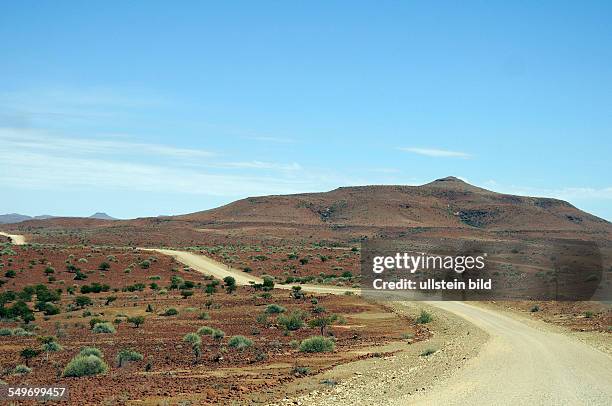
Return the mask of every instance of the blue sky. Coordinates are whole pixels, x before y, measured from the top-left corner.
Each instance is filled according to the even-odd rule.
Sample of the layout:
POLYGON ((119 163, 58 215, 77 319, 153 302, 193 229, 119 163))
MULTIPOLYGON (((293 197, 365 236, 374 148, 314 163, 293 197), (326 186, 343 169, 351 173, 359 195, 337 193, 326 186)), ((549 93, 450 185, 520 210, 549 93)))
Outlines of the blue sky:
POLYGON ((100 210, 121 218, 191 212, 214 207, 245 196, 329 190, 340 186, 366 184, 420 184, 451 174, 474 184, 501 192, 562 198, 601 217, 612 220, 612 90, 612 2, 519 1, 515 2, 208 2, 19 1, 0 4, 0 213, 87 215, 100 210))

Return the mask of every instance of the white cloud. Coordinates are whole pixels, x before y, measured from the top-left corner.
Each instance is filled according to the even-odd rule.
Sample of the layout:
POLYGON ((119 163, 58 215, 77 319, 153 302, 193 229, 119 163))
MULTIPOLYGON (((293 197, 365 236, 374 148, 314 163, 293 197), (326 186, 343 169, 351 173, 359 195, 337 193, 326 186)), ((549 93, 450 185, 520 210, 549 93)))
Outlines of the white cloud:
POLYGON ((440 149, 428 148, 406 147, 399 147, 398 149, 402 151, 409 152, 425 156, 432 157, 441 157, 458 158, 462 158, 466 159, 471 157, 471 155, 467 153, 440 149))
POLYGON ((95 188, 111 190, 123 189, 188 194, 197 194, 221 196, 235 196, 294 193, 306 190, 316 190, 322 186, 321 178, 309 173, 302 173, 302 167, 297 163, 281 163, 256 160, 223 162, 218 159, 224 155, 200 149, 180 148, 174 146, 133 141, 127 136, 104 138, 78 138, 36 129, 0 128, 0 186, 6 186, 36 190, 64 190, 71 191, 95 188))

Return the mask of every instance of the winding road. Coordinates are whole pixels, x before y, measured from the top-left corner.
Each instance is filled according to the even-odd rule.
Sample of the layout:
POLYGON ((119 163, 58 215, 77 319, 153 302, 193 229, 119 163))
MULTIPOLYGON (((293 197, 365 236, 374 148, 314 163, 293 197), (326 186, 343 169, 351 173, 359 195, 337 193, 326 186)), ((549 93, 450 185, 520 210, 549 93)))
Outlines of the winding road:
MULTIPOLYGON (((564 334, 528 324, 510 314, 461 302, 448 302, 426 302, 464 319, 485 331, 490 337, 476 357, 472 359, 449 379, 435 384, 433 389, 418 395, 387 394, 381 399, 368 398, 366 403, 397 405, 575 405, 612 405, 612 358, 604 352, 564 334)), ((220 278, 232 275, 239 284, 261 283, 261 279, 219 263, 204 256, 181 251, 165 250, 155 250, 170 256, 200 272, 220 278)), ((349 289, 308 285, 301 285, 303 290, 308 292, 341 294, 349 289)), ((275 285, 279 288, 291 289, 291 285, 275 285)))
MULTIPOLYGON (((433 383, 432 389, 418 394, 388 393, 381 399, 368 398, 367 403, 394 405, 562 405, 612 405, 612 358, 607 354, 569 336, 533 323, 526 323, 518 316, 462 302, 428 302, 428 304, 449 312, 470 322, 486 332, 490 336, 477 356, 469 360, 464 367, 453 373, 450 378, 433 383)), ((182 251, 163 249, 145 249, 170 256, 199 272, 222 279, 227 276, 233 276, 239 285, 262 283, 261 279, 225 265, 204 256, 182 251)), ((342 294, 351 289, 310 285, 300 285, 305 292, 342 294)), ((15 244, 25 244, 24 236, 0 233, 11 238, 15 244)), ((276 285, 277 289, 291 289, 292 285, 276 285)), ((327 404, 324 397, 319 404, 327 404)), ((367 388, 362 389, 367 394, 367 388)))

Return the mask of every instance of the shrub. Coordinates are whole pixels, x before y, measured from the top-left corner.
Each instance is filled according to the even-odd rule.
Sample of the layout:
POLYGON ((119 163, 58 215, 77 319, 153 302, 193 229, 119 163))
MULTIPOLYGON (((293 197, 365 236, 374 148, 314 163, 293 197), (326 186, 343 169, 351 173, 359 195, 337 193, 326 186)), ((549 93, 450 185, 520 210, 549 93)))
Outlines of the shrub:
POLYGON ((308 323, 311 328, 320 328, 320 335, 324 335, 325 328, 343 320, 337 314, 332 314, 328 316, 320 316, 316 318, 309 321, 308 323))
POLYGON ((193 353, 194 353, 194 363, 198 363, 197 362, 201 354, 201 339, 199 335, 195 333, 188 333, 183 337, 183 341, 188 343, 191 344, 193 353))
POLYGON ((96 324, 102 323, 106 323, 108 321, 103 319, 102 319, 95 317, 89 320, 90 329, 92 329, 94 328, 96 324))
POLYGON ((268 314, 276 314, 283 313, 287 310, 284 307, 276 304, 271 304, 267 306, 265 312, 268 314))
POLYGON ((315 353, 326 352, 330 352, 334 350, 335 345, 334 341, 328 338, 321 336, 314 336, 304 340, 300 343, 299 350, 300 352, 315 353))
POLYGON ((122 349, 117 355, 116 359, 119 367, 122 367, 125 362, 129 362, 140 361, 143 359, 143 355, 133 350, 129 349, 122 349))
POLYGON ((421 324, 426 324, 432 321, 433 320, 433 316, 428 312, 424 310, 423 309, 418 317, 417 316, 416 323, 421 324))
POLYGON ((302 366, 296 366, 298 365, 294 366, 292 370, 292 374, 296 376, 304 376, 309 374, 310 373, 310 369, 308 367, 302 366))
POLYGON ((177 315, 180 313, 174 308, 169 308, 161 315, 166 316, 172 316, 177 315))
POLYGON ((108 370, 108 366, 102 359, 95 355, 78 355, 72 359, 65 368, 63 372, 63 377, 78 377, 95 375, 104 373, 108 370))
POLYGON ((274 288, 274 279, 268 276, 264 276, 263 279, 263 289, 266 290, 270 290, 274 288))
POLYGON ((85 307, 93 304, 92 300, 89 297, 85 296, 77 296, 75 299, 75 305, 81 308, 85 307))
POLYGON ((197 333, 200 335, 210 335, 212 336, 215 330, 214 328, 207 326, 203 326, 197 330, 197 333))
POLYGON ((181 292, 180 292, 183 298, 184 299, 189 298, 187 297, 193 296, 194 292, 190 290, 181 290, 181 292))
POLYGON ((535 306, 531 307, 530 312, 538 312, 540 309, 538 305, 533 305, 535 306))
POLYGON ((12 372, 13 374, 20 375, 28 374, 31 372, 31 368, 28 367, 28 366, 21 364, 15 367, 12 372))
POLYGON ((109 333, 111 334, 116 332, 116 331, 112 324, 106 322, 104 323, 99 323, 95 325, 93 329, 93 333, 99 333, 104 334, 109 333))
POLYGON ((45 303, 41 305, 41 309, 45 315, 49 316, 50 315, 55 315, 60 313, 61 309, 57 306, 54 305, 50 303, 45 303))
POLYGON ((279 324, 283 326, 286 330, 293 331, 297 330, 304 326, 304 314, 300 311, 293 311, 292 313, 286 316, 285 315, 279 316, 277 320, 279 324))
POLYGON ((140 262, 139 265, 141 269, 148 269, 150 266, 151 262, 148 260, 144 260, 140 262))
POLYGON ((428 356, 433 354, 437 351, 435 349, 429 348, 428 348, 419 355, 424 356, 428 356))
POLYGON ((12 335, 17 336, 31 336, 34 334, 30 332, 23 329, 23 328, 18 327, 13 329, 12 330, 12 335))
POLYGON ((209 320, 210 318, 210 317, 209 313, 205 312, 201 312, 198 317, 198 319, 203 320, 209 320))
POLYGON ((228 346, 237 349, 242 350, 246 348, 250 347, 253 345, 253 341, 241 335, 237 335, 230 338, 228 342, 228 346))
POLYGON ((592 318, 594 316, 594 312, 590 311, 588 311, 584 312, 585 319, 586 318, 592 318))
POLYGON ((14 270, 10 270, 6 272, 5 273, 5 277, 10 278, 14 278, 16 276, 16 272, 14 270))
POLYGON ((145 322, 145 317, 143 316, 133 316, 135 317, 130 317, 126 320, 130 323, 135 324, 133 325, 137 328, 145 322))
POLYGON ((220 340, 224 338, 225 336, 225 332, 219 329, 215 329, 212 335, 213 339, 218 340, 220 340))
POLYGON ((86 347, 82 348, 78 355, 82 356, 86 356, 93 355, 99 358, 103 358, 103 354, 102 353, 98 348, 92 347, 86 347))
POLYGON ((12 334, 12 330, 8 328, 0 328, 0 336, 11 336, 12 334))
POLYGON ((107 262, 105 261, 101 263, 100 264, 98 268, 98 269, 102 271, 106 271, 110 269, 111 265, 107 262))

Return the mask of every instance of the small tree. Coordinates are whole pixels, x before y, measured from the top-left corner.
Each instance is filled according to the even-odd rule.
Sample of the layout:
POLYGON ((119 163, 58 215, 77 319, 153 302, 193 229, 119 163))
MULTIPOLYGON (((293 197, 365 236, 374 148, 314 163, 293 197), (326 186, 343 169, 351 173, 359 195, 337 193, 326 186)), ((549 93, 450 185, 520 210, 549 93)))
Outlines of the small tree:
POLYGON ((191 344, 193 353, 194 353, 194 363, 195 365, 198 361, 201 354, 201 344, 202 342, 200 336, 196 333, 188 333, 183 337, 183 341, 188 343, 191 344))
POLYGON ((236 290, 236 282, 235 278, 231 276, 228 276, 223 279, 223 280, 225 284, 226 291, 229 295, 230 294, 236 290))
POLYGON ((274 280, 273 278, 268 276, 264 276, 263 279, 263 290, 267 290, 265 291, 272 290, 274 287, 274 280))
POLYGON ((25 348, 20 352, 20 356, 25 359, 25 365, 29 367, 29 360, 35 357, 39 354, 39 351, 32 348, 25 348))
POLYGON ((311 328, 319 328, 321 336, 325 336, 324 331, 326 327, 330 326, 339 321, 339 316, 336 314, 332 314, 327 316, 321 316, 311 320, 308 323, 311 328))
POLYGON ((145 322, 145 317, 143 316, 133 316, 135 317, 130 317, 126 320, 130 323, 134 324, 135 328, 137 328, 145 322))
POLYGON ((111 265, 107 262, 105 261, 101 263, 100 264, 98 269, 102 271, 106 271, 110 269, 111 265))
POLYGON ((303 291, 301 286, 292 286, 292 290, 291 293, 293 298, 297 300, 306 298, 305 297, 305 295, 303 291))

